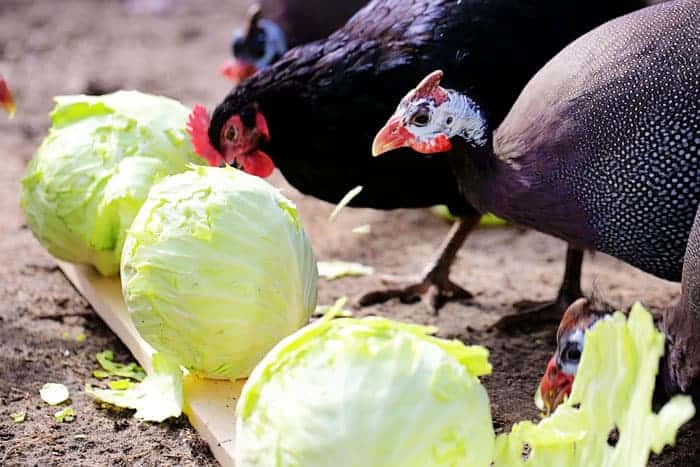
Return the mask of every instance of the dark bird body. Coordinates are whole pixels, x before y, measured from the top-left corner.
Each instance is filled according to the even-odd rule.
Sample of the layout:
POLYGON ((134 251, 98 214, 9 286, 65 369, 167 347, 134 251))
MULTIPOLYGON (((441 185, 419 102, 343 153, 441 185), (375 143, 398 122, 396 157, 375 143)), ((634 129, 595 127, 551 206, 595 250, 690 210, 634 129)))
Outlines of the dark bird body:
POLYGON ((287 44, 290 48, 326 37, 340 27, 358 10, 367 3, 367 0, 263 0, 259 2, 263 16, 277 23, 285 33, 287 44))
MULTIPOLYGON (((434 73, 406 97, 412 105, 402 105, 378 136, 390 134, 387 130, 419 133, 435 139, 439 129, 455 141, 449 156, 468 202, 512 221, 561 238, 581 248, 595 248, 660 277, 682 282, 682 299, 665 313, 662 325, 669 338, 669 352, 661 374, 667 392, 700 392, 700 1, 677 0, 620 17, 579 38, 556 56, 530 81, 491 140, 487 135, 488 121, 478 110, 478 100, 438 87, 440 72, 434 73), (431 110, 432 133, 411 124, 412 120, 399 118, 421 105, 431 110), (458 108, 462 111, 451 116, 459 127, 442 126, 447 111, 458 108)), ((553 380, 570 387, 580 356, 585 330, 603 314, 583 299, 571 306, 560 326, 558 348, 543 380, 543 395, 556 402, 563 399, 553 380)))
MULTIPOLYGON (((403 148, 377 160, 370 155, 371 139, 406 90, 427 73, 439 67, 445 70, 448 84, 478 99, 483 111, 495 125, 501 121, 528 80, 555 53, 574 38, 609 19, 644 6, 644 0, 595 0, 583 2, 500 0, 374 0, 328 38, 292 49, 282 59, 243 82, 214 110, 208 138, 217 150, 227 152, 222 139, 231 116, 241 115, 248 133, 257 110, 265 116, 271 139, 263 147, 286 178, 299 191, 333 203, 358 184, 365 187, 350 205, 380 209, 415 208, 444 204, 463 219, 450 241, 445 242, 442 255, 426 272, 424 281, 404 289, 366 296, 365 304, 397 296, 404 297, 425 294, 429 280, 440 288, 456 290, 459 298, 469 294, 448 281, 449 266, 468 232, 478 221, 479 213, 464 199, 445 154, 427 159, 403 148)), ((567 263, 567 289, 577 297, 582 253, 574 252, 567 263)))
POLYGON ((479 99, 492 121, 500 122, 529 78, 558 50, 581 33, 613 17, 643 6, 641 1, 596 1, 572 4, 555 0, 535 2, 514 1, 380 0, 371 3, 327 39, 290 50, 281 60, 235 88, 214 113, 210 130, 211 141, 217 146, 219 132, 227 117, 256 101, 266 117, 272 137, 266 149, 289 182, 302 192, 335 203, 349 190, 358 185, 364 185, 363 192, 353 200, 353 205, 385 209, 423 207, 442 203, 459 213, 468 208, 450 175, 448 158, 438 157, 427 160, 404 149, 381 159, 372 159, 369 150, 376 130, 393 110, 398 99, 423 76, 437 67, 444 69, 451 83, 479 99))
POLYGON ((519 223, 553 234, 582 247, 591 247, 621 259, 645 271, 668 280, 680 281, 687 241, 700 201, 700 10, 698 1, 687 1, 674 5, 659 5, 617 20, 582 37, 549 62, 530 82, 494 136, 494 151, 500 162, 498 170, 483 178, 473 196, 475 202, 519 223))

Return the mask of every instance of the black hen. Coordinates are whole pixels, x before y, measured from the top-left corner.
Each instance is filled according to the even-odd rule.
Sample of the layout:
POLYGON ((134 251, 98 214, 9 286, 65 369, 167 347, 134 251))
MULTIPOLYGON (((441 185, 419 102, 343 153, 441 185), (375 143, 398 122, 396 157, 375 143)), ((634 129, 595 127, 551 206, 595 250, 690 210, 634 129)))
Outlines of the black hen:
MULTIPOLYGON (((594 0, 583 2, 504 0, 374 0, 349 20, 347 24, 326 39, 292 49, 283 58, 236 87, 215 110, 208 133, 211 144, 220 151, 227 162, 255 168, 254 156, 267 152, 288 181, 302 192, 335 203, 350 189, 361 184, 364 189, 351 205, 380 209, 413 208, 444 204, 464 219, 452 240, 444 245, 443 255, 427 270, 424 280, 407 288, 367 295, 364 304, 396 296, 406 299, 429 292, 435 302, 453 295, 464 297, 467 293, 448 281, 449 266, 467 233, 478 222, 478 214, 461 196, 446 156, 424 157, 404 148, 377 160, 369 153, 373 138, 403 94, 428 73, 439 67, 445 71, 445 86, 469 93, 481 104, 483 113, 494 123, 500 122, 527 81, 552 55, 573 39, 608 19, 644 6, 643 0, 594 0)), ((580 252, 571 252, 570 276, 560 296, 568 301, 579 294, 580 252)))
POLYGON ((258 4, 254 4, 249 11, 245 27, 235 31, 231 43, 231 49, 234 60, 222 67, 222 74, 237 84, 258 70, 275 62, 290 48, 309 42, 324 38, 344 24, 368 0, 336 0, 332 2, 325 0, 263 0, 258 4))

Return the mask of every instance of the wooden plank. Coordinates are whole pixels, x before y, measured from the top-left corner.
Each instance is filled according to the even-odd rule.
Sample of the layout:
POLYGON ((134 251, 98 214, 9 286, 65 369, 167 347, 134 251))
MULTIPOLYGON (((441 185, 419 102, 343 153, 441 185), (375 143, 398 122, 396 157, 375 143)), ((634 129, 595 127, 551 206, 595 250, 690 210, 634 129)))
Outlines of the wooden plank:
MULTIPOLYGON (((185 411, 192 425, 209 445, 213 454, 223 466, 234 466, 235 422, 235 404, 240 394, 244 381, 233 382, 201 379, 188 374, 184 381, 184 396, 186 403, 185 411)), ((107 278, 102 276, 91 267, 58 261, 58 265, 76 288, 88 301, 103 320, 129 349, 138 362, 149 372, 151 368, 151 357, 154 352, 153 348, 139 336, 130 318, 122 297, 120 282, 118 278, 107 278)))

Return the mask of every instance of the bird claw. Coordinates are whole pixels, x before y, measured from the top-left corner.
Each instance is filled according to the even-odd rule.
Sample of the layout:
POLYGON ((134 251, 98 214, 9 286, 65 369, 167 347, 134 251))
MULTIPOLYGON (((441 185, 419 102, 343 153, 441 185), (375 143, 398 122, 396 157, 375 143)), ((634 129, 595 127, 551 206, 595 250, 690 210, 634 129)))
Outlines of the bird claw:
POLYGON ((359 306, 364 307, 385 302, 392 299, 397 298, 404 303, 413 303, 419 301, 423 301, 436 313, 447 301, 464 300, 472 299, 473 295, 462 287, 449 280, 450 278, 438 279, 427 277, 417 281, 415 280, 407 281, 405 278, 398 282, 396 277, 383 277, 382 282, 401 283, 408 284, 404 286, 392 287, 386 289, 369 292, 359 297, 356 301, 359 306))

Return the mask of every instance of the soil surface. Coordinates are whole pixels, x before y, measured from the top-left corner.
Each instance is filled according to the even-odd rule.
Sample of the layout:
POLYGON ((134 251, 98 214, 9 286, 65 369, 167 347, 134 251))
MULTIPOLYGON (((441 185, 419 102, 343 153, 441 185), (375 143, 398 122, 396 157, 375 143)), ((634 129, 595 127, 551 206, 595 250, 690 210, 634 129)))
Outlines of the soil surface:
MULTIPOLYGON (((132 357, 67 280, 27 229, 19 205, 19 183, 26 165, 45 132, 54 94, 99 93, 126 88, 167 95, 191 104, 201 102, 211 107, 223 97, 230 86, 218 74, 218 66, 228 55, 228 42, 232 27, 239 24, 248 2, 211 0, 192 2, 172 0, 90 1, 82 0, 1 0, 0 5, 0 73, 4 74, 15 94, 19 112, 12 122, 0 114, 0 210, 4 219, 0 226, 0 465, 216 465, 207 446, 184 418, 165 424, 140 423, 127 412, 118 413, 98 407, 81 391, 86 382, 96 383, 90 373, 96 366, 94 353, 112 348, 118 361, 132 361, 132 357), (67 384, 77 417, 73 423, 54 422, 55 409, 42 402, 37 391, 46 381, 67 384), (27 413, 24 423, 14 423, 8 414, 23 411, 27 413), (82 333, 87 337, 80 343, 74 338, 82 333)), ((436 317, 421 303, 406 305, 395 301, 357 311, 357 315, 375 315, 439 326, 439 335, 489 347, 494 375, 483 379, 492 401, 494 421, 499 431, 507 430, 517 420, 538 418, 532 397, 553 348, 553 324, 504 334, 485 330, 501 316, 512 312, 512 304, 523 299, 553 298, 561 276, 565 249, 563 242, 534 232, 511 228, 480 230, 469 237, 454 268, 453 279, 476 294, 472 303, 448 303, 436 317)), ((427 210, 383 212, 363 209, 346 209, 333 225, 326 220, 333 206, 299 194, 277 172, 271 180, 297 203, 319 259, 355 260, 375 267, 379 274, 412 274, 420 271, 450 226, 427 210), (367 223, 373 227, 370 235, 354 235, 352 228, 367 223)), ((584 267, 584 290, 590 291, 594 282, 609 302, 624 308, 639 299, 656 312, 677 299, 679 286, 651 277, 602 254, 588 255, 584 267)), ((652 460, 651 466, 700 466, 700 435, 696 421, 683 428, 678 445, 652 460)), ((379 275, 319 282, 320 304, 329 304, 342 295, 353 296, 381 285, 379 275)))

